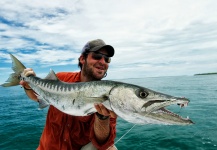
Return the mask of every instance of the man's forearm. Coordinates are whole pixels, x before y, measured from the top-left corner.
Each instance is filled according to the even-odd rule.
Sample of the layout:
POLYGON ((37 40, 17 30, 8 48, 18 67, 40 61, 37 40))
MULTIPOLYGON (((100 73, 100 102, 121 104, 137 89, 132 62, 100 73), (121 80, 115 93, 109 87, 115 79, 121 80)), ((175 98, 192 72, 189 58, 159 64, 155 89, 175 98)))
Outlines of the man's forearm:
POLYGON ((105 120, 101 120, 95 115, 94 130, 95 135, 96 139, 98 142, 98 143, 102 144, 102 143, 106 142, 107 138, 108 139, 110 132, 110 119, 108 118, 105 120))
POLYGON ((38 101, 37 98, 35 91, 32 90, 31 87, 26 84, 24 85, 23 86, 23 87, 25 91, 27 96, 31 99, 35 101, 38 101))
POLYGON ((37 102, 38 102, 36 95, 35 96, 34 91, 29 91, 25 90, 27 96, 31 99, 37 102))

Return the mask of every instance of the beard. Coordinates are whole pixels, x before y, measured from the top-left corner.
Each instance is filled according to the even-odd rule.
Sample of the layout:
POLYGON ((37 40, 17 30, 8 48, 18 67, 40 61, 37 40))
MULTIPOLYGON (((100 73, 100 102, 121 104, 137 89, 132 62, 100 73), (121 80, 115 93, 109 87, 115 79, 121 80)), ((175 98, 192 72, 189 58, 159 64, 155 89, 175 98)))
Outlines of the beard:
POLYGON ((86 60, 82 67, 83 72, 85 77, 87 77, 89 81, 93 81, 100 80, 106 75, 106 71, 104 74, 103 72, 101 76, 96 76, 98 75, 94 74, 94 72, 92 68, 88 66, 87 62, 86 60))

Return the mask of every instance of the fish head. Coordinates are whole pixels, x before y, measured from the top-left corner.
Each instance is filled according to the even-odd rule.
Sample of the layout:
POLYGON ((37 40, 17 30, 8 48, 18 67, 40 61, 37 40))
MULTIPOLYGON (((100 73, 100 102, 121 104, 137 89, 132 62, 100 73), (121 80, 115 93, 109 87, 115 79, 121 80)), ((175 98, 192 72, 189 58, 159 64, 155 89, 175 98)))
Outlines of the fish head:
POLYGON ((186 98, 182 97, 176 97, 161 93, 142 87, 128 84, 122 84, 124 85, 119 85, 112 88, 109 95, 109 99, 111 104, 111 108, 117 113, 117 115, 126 120, 133 123, 142 124, 159 124, 184 125, 193 124, 193 122, 188 118, 184 118, 177 114, 169 110, 165 107, 176 104, 180 106, 181 107, 187 106, 189 102, 190 101, 186 98))

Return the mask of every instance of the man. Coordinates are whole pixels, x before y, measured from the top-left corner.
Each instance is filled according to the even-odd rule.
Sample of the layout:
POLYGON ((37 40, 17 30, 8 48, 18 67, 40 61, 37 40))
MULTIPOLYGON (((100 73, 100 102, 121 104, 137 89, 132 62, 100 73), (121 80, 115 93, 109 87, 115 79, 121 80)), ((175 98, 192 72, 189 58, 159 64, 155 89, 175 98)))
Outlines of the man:
MULTIPOLYGON (((110 111, 101 104, 95 104, 94 106, 98 112, 89 116, 85 116, 81 117, 68 115, 60 111, 54 107, 50 105, 47 116, 46 124, 39 143, 38 150, 64 150, 68 149, 75 150, 95 149, 104 150, 115 150, 114 141, 116 134, 116 120, 117 116, 114 112, 110 111)), ((88 41, 82 50, 81 56, 79 58, 79 67, 81 68, 81 72, 63 72, 57 73, 57 77, 62 81, 67 82, 85 82, 97 80, 101 80, 107 73, 111 57, 113 57, 114 53, 114 49, 111 45, 106 45, 104 41, 100 39, 88 41)), ((26 82, 22 81, 20 83, 24 88, 28 96, 33 100, 37 101, 37 97, 35 96, 34 91, 30 88, 26 82)), ((24 76, 35 75, 35 72, 30 68, 24 70, 24 76)))

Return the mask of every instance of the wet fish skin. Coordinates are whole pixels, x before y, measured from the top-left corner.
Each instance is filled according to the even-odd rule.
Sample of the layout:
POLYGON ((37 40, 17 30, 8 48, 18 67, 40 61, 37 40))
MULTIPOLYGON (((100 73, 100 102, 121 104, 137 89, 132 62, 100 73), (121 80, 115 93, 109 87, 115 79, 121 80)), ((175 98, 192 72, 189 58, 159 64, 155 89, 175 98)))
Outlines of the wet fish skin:
POLYGON ((188 99, 176 97, 161 93, 139 86, 131 84, 113 81, 104 80, 100 81, 83 82, 75 83, 69 83, 63 82, 58 79, 53 71, 51 70, 47 77, 43 79, 33 76, 27 77, 23 75, 23 71, 25 67, 17 58, 10 54, 12 61, 12 68, 15 73, 11 74, 8 80, 1 86, 6 87, 19 85, 20 80, 25 80, 36 93, 39 101, 39 107, 43 108, 49 105, 52 105, 61 111, 70 115, 79 116, 84 116, 89 115, 96 112, 94 107, 94 103, 103 103, 105 107, 113 111, 120 117, 129 122, 136 124, 162 124, 183 125, 194 124, 189 118, 183 118, 178 115, 171 112, 164 107, 174 104, 187 105, 189 101, 188 99))

